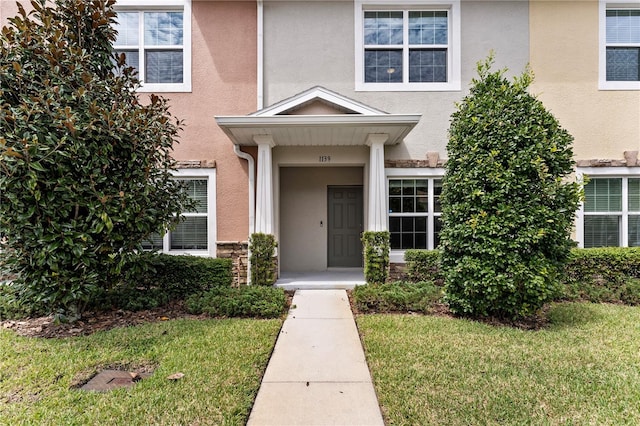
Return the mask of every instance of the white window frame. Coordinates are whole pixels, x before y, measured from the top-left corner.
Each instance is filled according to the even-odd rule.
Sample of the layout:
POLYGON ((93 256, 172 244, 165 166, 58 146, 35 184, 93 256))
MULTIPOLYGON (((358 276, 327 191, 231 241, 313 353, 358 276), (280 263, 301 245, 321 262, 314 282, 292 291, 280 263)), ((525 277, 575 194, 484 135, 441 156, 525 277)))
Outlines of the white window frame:
POLYGON ((216 243, 217 239, 216 200, 216 168, 196 168, 192 169, 180 169, 173 172, 174 177, 178 179, 207 179, 207 213, 183 213, 184 217, 191 216, 207 216, 207 250, 171 250, 170 235, 171 231, 166 232, 163 237, 163 247, 161 252, 165 254, 178 255, 183 255, 185 254, 206 257, 217 257, 217 247, 216 243))
MULTIPOLYGON (((578 247, 584 248, 584 217, 590 215, 601 215, 606 214, 612 216, 618 216, 621 218, 619 235, 620 247, 629 247, 628 236, 628 220, 630 213, 628 206, 628 178, 640 178, 640 174, 630 168, 610 167, 603 167, 601 168, 578 168, 576 175, 579 182, 584 181, 585 177, 596 178, 607 178, 622 179, 622 207, 621 211, 609 212, 595 212, 589 213, 585 212, 584 201, 581 202, 577 213, 576 226, 576 238, 578 243, 578 247)), ((631 212, 632 216, 638 213, 631 212)))
MULTIPOLYGON (((461 91, 461 31, 460 0, 441 1, 433 0, 406 0, 396 3, 389 0, 355 0, 355 10, 354 14, 355 28, 355 91, 461 91), (449 41, 447 46, 447 82, 409 82, 404 77, 402 83, 365 83, 364 78, 364 12, 369 11, 442 11, 447 10, 449 23, 448 32, 449 41)), ((408 29, 405 25, 404 29, 403 64, 403 72, 408 73, 408 29)))
MULTIPOLYGON (((152 92, 192 92, 191 69, 192 58, 191 45, 191 23, 192 19, 191 6, 191 0, 117 0, 115 7, 116 12, 126 12, 183 11, 183 43, 182 47, 183 55, 183 83, 146 83, 143 81, 138 91, 143 93, 152 92)), ((140 43, 138 47, 140 54, 140 66, 142 70, 144 66, 144 52, 147 48, 144 45, 144 23, 142 18, 139 23, 140 27, 140 43)))
MULTIPOLYGON (((435 243, 434 233, 435 227, 435 217, 440 217, 442 212, 434 212, 434 180, 442 180, 446 171, 442 168, 423 168, 419 169, 413 168, 390 168, 385 170, 386 184, 387 222, 387 229, 389 229, 388 225, 390 216, 388 203, 389 199, 389 181, 398 179, 417 180, 428 179, 428 211, 421 213, 407 213, 406 216, 423 216, 427 217, 427 250, 433 250, 435 243)), ((404 256, 406 250, 400 249, 392 249, 390 252, 390 262, 395 263, 405 263, 404 256)), ((402 216, 393 214, 394 217, 402 216)))
MULTIPOLYGON (((606 13, 607 9, 640 9, 640 0, 630 0, 618 2, 607 0, 599 0, 599 90, 640 90, 640 81, 608 81, 606 78, 606 13)), ((636 46, 635 42, 632 46, 636 46)))

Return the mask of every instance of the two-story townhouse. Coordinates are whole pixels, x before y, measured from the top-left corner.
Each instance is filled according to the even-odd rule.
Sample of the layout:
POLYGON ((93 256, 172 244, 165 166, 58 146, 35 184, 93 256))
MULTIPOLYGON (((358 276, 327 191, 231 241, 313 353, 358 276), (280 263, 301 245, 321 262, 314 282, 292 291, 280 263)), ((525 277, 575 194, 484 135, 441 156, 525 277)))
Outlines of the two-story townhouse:
POLYGON ((272 1, 259 2, 261 21, 260 89, 265 107, 250 115, 217 118, 235 145, 258 148, 256 187, 256 230, 275 233, 279 241, 280 272, 320 271, 335 267, 362 267, 360 233, 364 230, 391 230, 392 262, 402 262, 404 250, 411 248, 436 248, 440 226, 439 197, 446 156, 447 131, 455 103, 463 98, 476 71, 476 63, 495 51, 498 67, 507 67, 515 73, 521 72, 529 60, 529 4, 525 1, 437 1, 428 0, 272 1))

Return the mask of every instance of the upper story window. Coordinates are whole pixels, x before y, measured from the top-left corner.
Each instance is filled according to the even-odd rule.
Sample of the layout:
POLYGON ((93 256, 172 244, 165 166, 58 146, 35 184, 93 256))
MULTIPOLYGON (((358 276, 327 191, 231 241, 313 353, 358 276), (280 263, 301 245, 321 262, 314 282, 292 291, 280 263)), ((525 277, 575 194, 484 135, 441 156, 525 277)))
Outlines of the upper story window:
POLYGON ((640 0, 629 3, 613 3, 601 0, 600 5, 600 88, 615 90, 640 90, 640 0))
POLYGON ((114 45, 117 52, 126 54, 127 64, 137 69, 139 78, 142 82, 142 91, 171 92, 183 92, 191 90, 191 23, 190 0, 173 0, 152 2, 155 6, 149 6, 150 2, 126 1, 118 1, 116 28, 119 34, 114 45))
POLYGON ((356 90, 405 91, 438 90, 460 90, 460 36, 459 2, 455 1, 448 4, 434 3, 427 1, 410 1, 399 6, 390 7, 388 2, 358 0, 356 6, 356 90))

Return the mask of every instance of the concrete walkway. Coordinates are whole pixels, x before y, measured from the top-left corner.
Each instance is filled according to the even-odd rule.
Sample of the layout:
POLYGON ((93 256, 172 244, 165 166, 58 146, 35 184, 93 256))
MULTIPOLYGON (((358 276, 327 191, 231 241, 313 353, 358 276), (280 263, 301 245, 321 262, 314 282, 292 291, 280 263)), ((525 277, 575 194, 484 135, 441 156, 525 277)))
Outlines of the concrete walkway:
POLYGON ((285 425, 380 425, 384 424, 353 316, 345 290, 297 290, 294 296, 291 309, 280 333, 248 421, 248 426, 285 425))

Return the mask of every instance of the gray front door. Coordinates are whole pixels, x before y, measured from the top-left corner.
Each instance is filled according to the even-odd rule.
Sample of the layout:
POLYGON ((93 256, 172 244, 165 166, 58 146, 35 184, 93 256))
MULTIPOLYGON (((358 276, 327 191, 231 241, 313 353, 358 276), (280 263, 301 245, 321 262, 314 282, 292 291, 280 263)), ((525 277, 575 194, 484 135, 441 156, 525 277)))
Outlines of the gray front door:
POLYGON ((363 218, 363 192, 361 186, 329 186, 328 191, 328 267, 362 267, 362 250, 361 237, 363 218))

